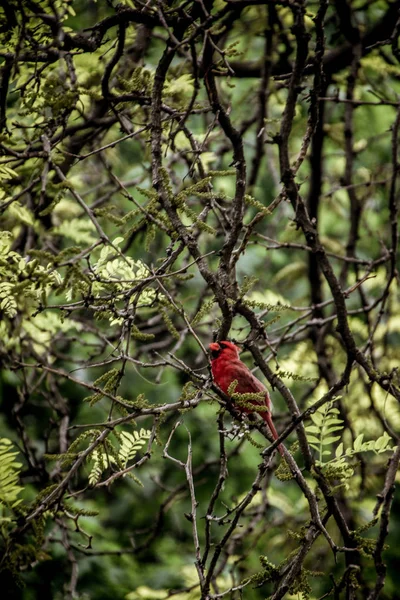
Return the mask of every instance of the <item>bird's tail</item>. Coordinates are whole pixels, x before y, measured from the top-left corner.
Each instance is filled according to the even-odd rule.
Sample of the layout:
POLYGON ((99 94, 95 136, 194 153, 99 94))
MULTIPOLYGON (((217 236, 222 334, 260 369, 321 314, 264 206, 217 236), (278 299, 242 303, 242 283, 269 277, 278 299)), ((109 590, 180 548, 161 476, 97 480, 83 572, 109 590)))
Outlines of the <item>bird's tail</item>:
MULTIPOLYGON (((263 412, 260 413, 262 417, 267 424, 271 432, 274 439, 278 439, 279 436, 277 430, 276 430, 272 420, 271 414, 270 410, 263 412)), ((283 458, 285 457, 283 446, 281 443, 278 447, 277 447, 280 453, 283 458)))

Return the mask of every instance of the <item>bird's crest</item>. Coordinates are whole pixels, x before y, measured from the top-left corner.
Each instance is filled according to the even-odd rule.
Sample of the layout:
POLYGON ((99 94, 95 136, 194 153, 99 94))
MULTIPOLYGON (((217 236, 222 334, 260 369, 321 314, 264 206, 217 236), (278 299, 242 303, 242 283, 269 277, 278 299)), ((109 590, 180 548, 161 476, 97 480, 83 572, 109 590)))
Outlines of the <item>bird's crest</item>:
POLYGON ((217 358, 219 356, 223 353, 232 354, 236 357, 240 354, 240 348, 232 342, 228 341, 221 341, 219 342, 214 342, 209 345, 210 352, 213 359, 217 358))

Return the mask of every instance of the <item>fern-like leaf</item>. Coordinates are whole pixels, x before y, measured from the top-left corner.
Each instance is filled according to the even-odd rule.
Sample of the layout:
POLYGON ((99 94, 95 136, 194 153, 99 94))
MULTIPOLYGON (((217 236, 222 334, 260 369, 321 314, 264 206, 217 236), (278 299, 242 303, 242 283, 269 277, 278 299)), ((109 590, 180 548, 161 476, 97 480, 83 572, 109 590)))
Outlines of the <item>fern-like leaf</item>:
MULTIPOLYGON (((97 448, 91 453, 90 458, 92 464, 88 479, 90 486, 94 487, 101 479, 103 472, 113 464, 119 469, 125 469, 128 463, 135 457, 138 452, 150 437, 152 431, 141 428, 140 431, 133 431, 133 433, 124 431, 120 433, 114 432, 120 443, 119 448, 114 446, 109 439, 104 444, 106 452, 102 451, 97 448)), ((134 478, 139 484, 140 482, 134 478)))
POLYGON ((22 500, 18 497, 23 488, 18 484, 20 472, 22 464, 16 461, 15 458, 19 453, 13 450, 12 442, 6 438, 0 438, 0 504, 13 508, 17 506, 22 500))
POLYGON ((139 432, 135 430, 133 433, 125 432, 125 431, 121 433, 121 445, 119 451, 119 458, 125 468, 130 461, 135 457, 137 453, 150 437, 151 432, 142 428, 139 432))
POLYGON ((312 424, 305 427, 308 441, 311 447, 318 452, 318 462, 320 466, 346 467, 346 459, 353 457, 356 454, 363 452, 372 451, 378 454, 388 451, 393 451, 394 448, 390 446, 391 438, 385 431, 382 436, 375 440, 363 441, 364 437, 363 433, 359 434, 353 442, 353 447, 345 449, 342 441, 336 448, 334 457, 327 460, 323 458, 332 455, 332 450, 326 447, 339 440, 341 436, 335 434, 344 429, 343 420, 338 418, 339 410, 332 406, 334 401, 319 408, 315 413, 311 415, 312 424))
POLYGON ((342 430, 344 426, 342 419, 338 418, 339 410, 333 406, 333 402, 329 402, 318 409, 315 413, 310 416, 313 423, 305 428, 310 446, 318 452, 318 461, 321 465, 324 464, 324 457, 331 455, 332 450, 326 447, 340 439, 341 435, 335 435, 335 433, 342 430))
POLYGON ((90 457, 93 462, 92 468, 88 478, 89 482, 89 485, 94 486, 100 481, 102 473, 107 467, 110 463, 114 463, 115 461, 114 457, 104 452, 102 452, 97 449, 95 449, 90 457))

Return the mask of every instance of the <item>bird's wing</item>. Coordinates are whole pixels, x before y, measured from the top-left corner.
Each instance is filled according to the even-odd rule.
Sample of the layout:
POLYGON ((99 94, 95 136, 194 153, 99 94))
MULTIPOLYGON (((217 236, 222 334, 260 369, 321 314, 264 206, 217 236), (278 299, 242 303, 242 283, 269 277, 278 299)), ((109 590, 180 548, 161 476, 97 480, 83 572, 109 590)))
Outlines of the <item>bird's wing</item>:
POLYGON ((239 393, 251 393, 256 392, 266 391, 266 388, 261 381, 260 381, 255 377, 247 366, 242 363, 239 365, 231 365, 233 367, 229 376, 232 382, 235 378, 238 382, 238 384, 235 391, 239 393))
POLYGON ((264 385, 249 371, 246 374, 246 378, 242 380, 243 379, 238 379, 238 384, 235 391, 238 393, 256 393, 264 391, 267 391, 264 385))
POLYGON ((235 390, 238 394, 249 393, 254 393, 265 392, 265 404, 270 410, 271 406, 271 402, 268 391, 264 384, 255 377, 249 369, 246 366, 245 368, 237 372, 237 377, 234 377, 238 380, 238 384, 235 390))

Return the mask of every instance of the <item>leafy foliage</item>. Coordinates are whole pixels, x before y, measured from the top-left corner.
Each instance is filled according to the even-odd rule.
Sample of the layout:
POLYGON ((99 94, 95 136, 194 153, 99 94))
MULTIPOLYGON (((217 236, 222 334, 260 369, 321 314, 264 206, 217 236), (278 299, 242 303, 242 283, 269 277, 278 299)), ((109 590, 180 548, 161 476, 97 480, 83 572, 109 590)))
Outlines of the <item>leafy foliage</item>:
MULTIPOLYGON (((19 484, 20 472, 22 465, 22 463, 16 461, 15 458, 18 454, 18 452, 13 451, 12 442, 6 438, 0 438, 0 503, 3 507, 12 509, 19 505, 22 500, 19 496, 23 489, 19 484)), ((1 517, 1 522, 8 519, 4 517, 1 517)))
MULTIPOLYGON (((89 458, 93 463, 88 479, 91 486, 95 486, 100 480, 102 473, 113 464, 117 464, 120 469, 126 469, 128 463, 134 459, 137 453, 143 446, 150 437, 151 433, 149 430, 145 430, 142 428, 138 431, 133 431, 133 433, 126 431, 122 431, 118 436, 120 441, 120 445, 118 449, 114 449, 114 447, 108 444, 107 447, 108 452, 102 452, 101 449, 94 449, 89 458)), ((134 478, 137 483, 140 483, 138 479, 134 478)))
POLYGON ((149 438, 151 433, 149 430, 144 430, 143 428, 139 431, 133 431, 133 433, 126 431, 121 432, 121 436, 122 440, 121 445, 119 449, 119 457, 121 461, 124 469, 130 461, 134 459, 137 453, 149 438))
POLYGON ((343 430, 343 420, 338 418, 339 410, 333 406, 333 402, 328 402, 311 415, 311 419, 314 425, 308 425, 306 429, 310 446, 314 448, 318 453, 318 460, 321 465, 327 461, 323 458, 330 455, 332 451, 328 447, 340 439, 341 435, 331 435, 343 430))
POLYGON ((339 418, 339 411, 334 405, 334 400, 324 405, 311 415, 312 425, 306 426, 307 438, 311 447, 317 451, 318 461, 317 459, 316 464, 324 469, 325 474, 328 479, 335 479, 342 480, 346 490, 350 487, 349 480, 354 474, 354 469, 349 460, 356 455, 365 452, 372 451, 376 454, 395 450, 389 445, 392 440, 386 431, 379 437, 375 440, 370 440, 363 443, 364 433, 360 433, 353 441, 353 446, 345 449, 343 441, 339 443, 334 451, 334 455, 332 458, 332 445, 336 442, 341 439, 341 435, 334 435, 338 432, 344 430, 344 424, 343 420, 339 418))
MULTIPOLYGON (((5 596, 18 600, 45 598, 228 598, 317 598, 342 595, 357 600, 396 597, 398 586, 398 474, 400 302, 398 272, 399 63, 397 2, 307 2, 137 1, 8 0, 0 10, 0 390, 2 436, 0 478, 3 486, 1 553, 5 596), (244 349, 242 358, 267 385, 274 404, 274 420, 289 452, 285 461, 268 453, 269 443, 256 419, 243 422, 212 386, 206 347, 211 340, 231 339, 244 349), (323 575, 313 571, 317 563, 325 565, 323 575), (320 408, 303 424, 316 402, 320 408)), ((254 412, 263 395, 236 393, 234 381, 230 391, 237 404, 254 412)))
POLYGON ((318 459, 317 464, 323 466, 329 464, 333 464, 337 466, 343 466, 346 459, 358 453, 372 451, 377 454, 395 449, 388 444, 392 441, 386 431, 378 439, 363 442, 364 433, 360 433, 353 442, 353 446, 345 450, 343 441, 337 446, 334 453, 334 458, 328 459, 327 457, 332 455, 332 444, 341 439, 341 435, 331 435, 344 430, 344 422, 339 416, 340 412, 334 405, 334 401, 326 403, 311 415, 311 419, 313 424, 306 427, 307 436, 310 446, 316 450, 318 454, 318 459))

